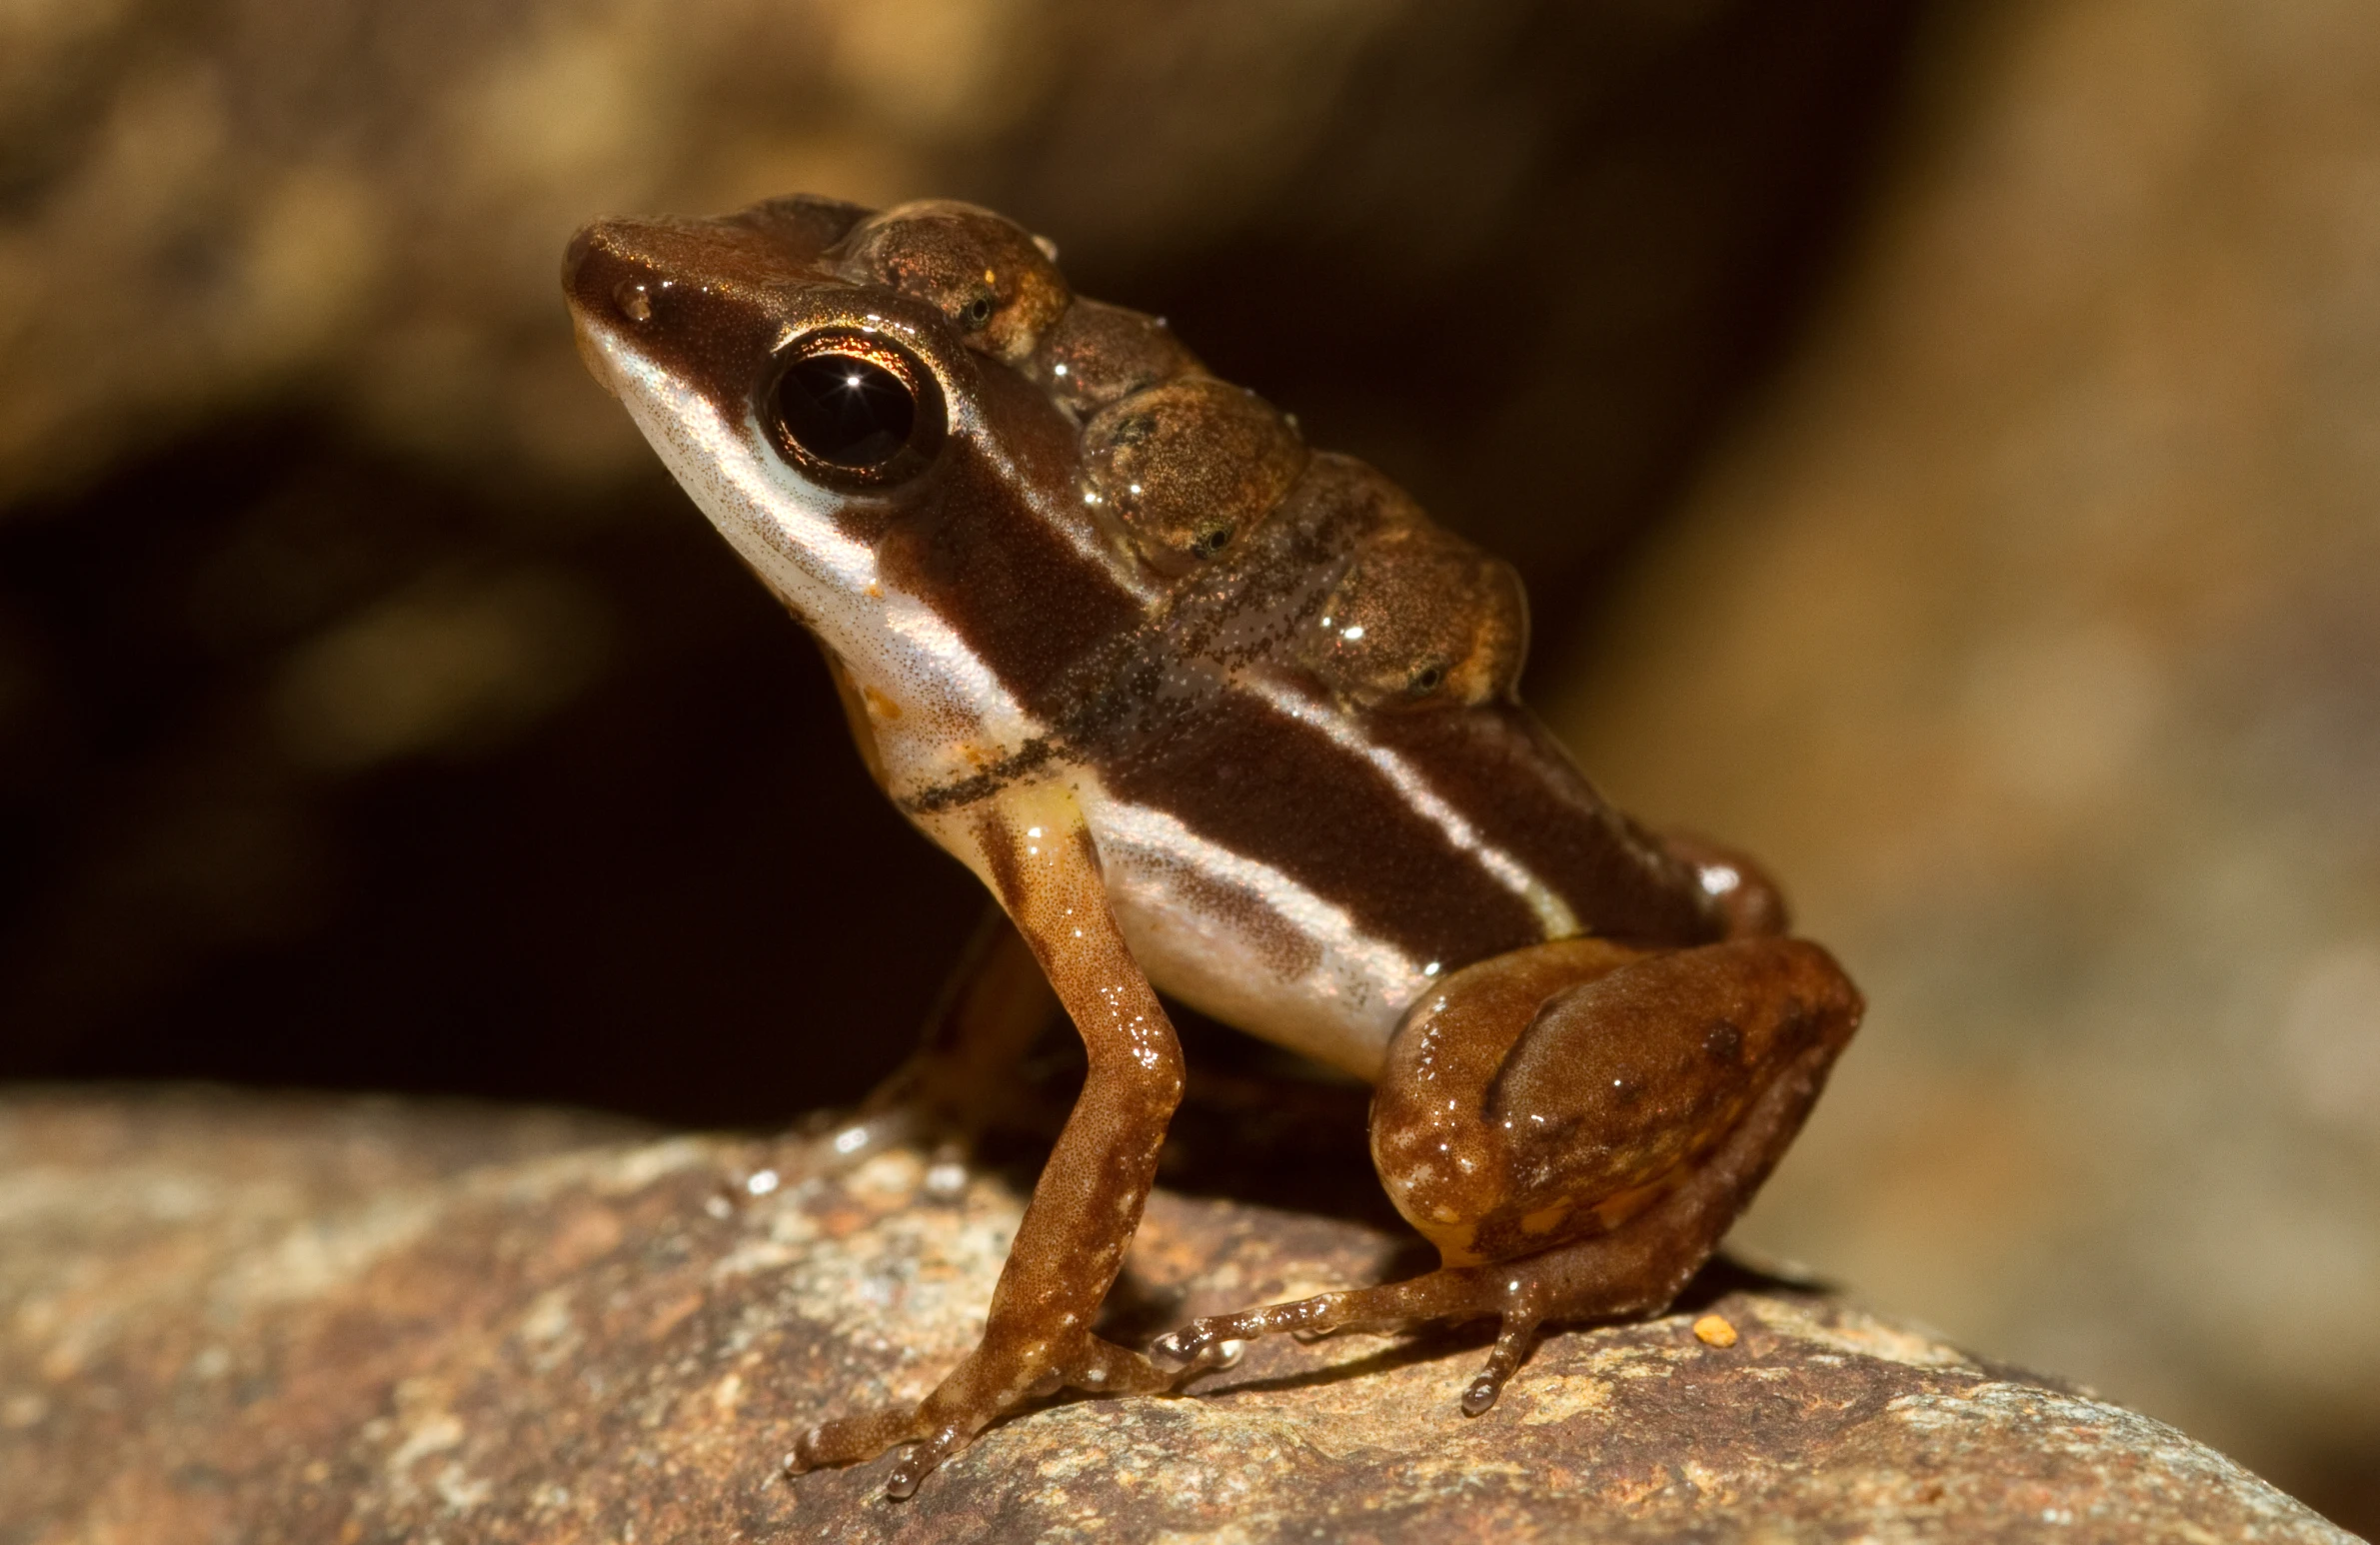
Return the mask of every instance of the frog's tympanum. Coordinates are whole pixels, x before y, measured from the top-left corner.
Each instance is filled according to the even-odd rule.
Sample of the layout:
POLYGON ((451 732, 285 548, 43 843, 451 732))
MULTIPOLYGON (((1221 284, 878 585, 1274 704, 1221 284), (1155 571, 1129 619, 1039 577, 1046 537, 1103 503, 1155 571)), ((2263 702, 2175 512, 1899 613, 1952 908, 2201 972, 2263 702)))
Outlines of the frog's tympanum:
POLYGON ((1494 1316, 1501 1330, 1460 1408, 1487 1411, 1545 1322, 1658 1312, 1705 1259, 1794 1135, 1861 1014, 1861 996, 1822 947, 1788 936, 1778 893, 1743 857, 1649 830, 1605 803, 1516 697, 1527 619, 1515 572, 1438 526, 1371 467, 1304 445, 1294 420, 1206 371, 1161 320, 1073 295, 1047 243, 986 210, 945 202, 871 211, 799 197, 714 220, 602 221, 577 235, 564 278, 584 355, 720 533, 824 648, 866 766, 908 818, 982 877, 1013 926, 990 940, 895 1096, 953 1113, 1030 1032, 1053 988, 1088 1048, 1088 1077, 1018 1230, 979 1345, 920 1403, 844 1416, 804 1435, 796 1468, 852 1463, 906 1444, 889 1486, 899 1496, 994 1420, 1056 1390, 1168 1393, 1239 1338, 1494 1316), (1141 1215, 1185 1071, 1159 988, 1231 1024, 1371 1082, 1370 1152, 1389 1197, 1443 1258, 1427 1275, 1190 1323, 1141 1353, 1093 1331, 1141 1215))

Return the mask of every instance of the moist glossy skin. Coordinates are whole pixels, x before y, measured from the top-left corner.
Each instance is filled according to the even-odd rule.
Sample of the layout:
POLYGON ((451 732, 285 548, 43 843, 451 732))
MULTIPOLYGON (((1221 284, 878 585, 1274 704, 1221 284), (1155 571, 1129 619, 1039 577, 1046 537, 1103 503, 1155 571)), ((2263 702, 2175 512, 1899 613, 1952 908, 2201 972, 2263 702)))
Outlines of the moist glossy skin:
POLYGON ((709 518, 826 649, 870 771, 909 817, 983 877, 1011 920, 895 1095, 951 1112, 1013 1051, 1041 1005, 1028 955, 1085 1036, 1091 1073, 1014 1244, 980 1348, 921 1405, 829 1422, 804 1439, 799 1464, 844 1463, 910 1444, 889 1484, 900 1495, 991 1420, 1060 1385, 1132 1394, 1168 1390, 1229 1340, 1273 1330, 1499 1314, 1504 1334, 1463 1408, 1483 1411, 1543 1320, 1657 1309, 1704 1258, 1790 1138, 1859 1015, 1859 996, 1822 949, 1787 937, 1775 890, 1733 854, 1649 833, 1602 802, 1514 696, 1527 627, 1513 572, 1435 525, 1374 470, 1304 446, 1292 419, 1204 371, 1159 320, 1073 296, 1046 245, 988 211, 937 202, 883 212, 794 198, 714 221, 601 222, 573 241, 564 281, 584 353, 709 518), (1157 1347, 1187 1365, 1175 1375, 1089 1331, 1138 1220, 1181 1083, 1180 1051, 1152 983, 1235 1024, 1375 1081, 1372 1152, 1391 1196, 1447 1262, 1424 1278, 1187 1326, 1157 1347))

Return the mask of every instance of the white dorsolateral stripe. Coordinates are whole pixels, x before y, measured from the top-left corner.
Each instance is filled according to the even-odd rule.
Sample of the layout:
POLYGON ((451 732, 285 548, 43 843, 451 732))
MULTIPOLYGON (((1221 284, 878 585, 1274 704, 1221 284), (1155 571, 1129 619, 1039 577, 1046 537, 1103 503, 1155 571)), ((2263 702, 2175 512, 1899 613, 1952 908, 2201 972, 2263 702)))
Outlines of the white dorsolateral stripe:
POLYGON ((1488 843, 1471 823, 1430 787, 1419 772, 1392 751, 1368 742, 1332 705, 1320 702, 1281 683, 1245 680, 1276 711, 1322 732, 1337 746, 1364 759, 1387 778, 1409 805, 1438 827, 1456 849, 1473 855, 1487 872, 1531 907, 1548 939, 1568 937, 1581 931, 1575 913, 1552 888, 1504 849, 1488 843))
POLYGON ((835 525, 835 497, 812 486, 780 460, 755 416, 731 425, 705 396, 621 344, 606 329, 590 328, 630 413, 684 488, 748 564, 864 675, 876 664, 905 699, 931 695, 960 708, 993 743, 1022 744, 1041 728, 951 627, 915 596, 879 587, 876 554, 835 525), (878 614, 863 621, 851 616, 861 606, 878 614), (887 649, 879 640, 897 640, 899 648, 887 649))
POLYGON ((1092 819, 1103 852, 1126 864, 1144 856, 1256 895, 1302 935, 1320 946, 1329 964, 1353 975, 1387 1004, 1400 1004, 1419 993, 1431 977, 1423 966, 1392 945, 1367 934, 1346 910, 1309 890, 1278 869, 1207 840, 1167 810, 1094 795, 1092 819))
MULTIPOLYGON (((1085 561, 1115 579, 1146 607, 1162 596, 1162 588, 1132 565, 1120 563, 1092 522, 1062 518, 1044 522, 1058 532, 1085 561)), ((973 400, 946 390, 945 395, 952 417, 948 430, 953 438, 972 437, 980 454, 997 477, 1010 489, 1024 489, 1027 485, 1021 470, 997 437, 981 432, 981 420, 973 400)), ((918 330, 900 319, 869 313, 865 321, 882 328, 916 336, 918 330)), ((771 351, 780 353, 801 335, 790 326, 771 351)), ((1083 495, 1087 503, 1095 496, 1083 495)))

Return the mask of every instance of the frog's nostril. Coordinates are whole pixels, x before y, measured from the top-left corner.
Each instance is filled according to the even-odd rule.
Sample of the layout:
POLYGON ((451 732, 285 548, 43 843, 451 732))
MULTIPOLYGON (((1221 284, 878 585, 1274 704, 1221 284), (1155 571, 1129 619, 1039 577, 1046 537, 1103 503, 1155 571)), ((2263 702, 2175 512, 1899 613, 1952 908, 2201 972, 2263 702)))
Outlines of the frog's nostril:
POLYGON ((566 296, 574 310, 595 317, 609 317, 624 313, 639 321, 629 292, 648 278, 647 266, 630 255, 636 248, 622 241, 616 222, 600 221, 584 227, 573 236, 563 257, 562 280, 566 296))

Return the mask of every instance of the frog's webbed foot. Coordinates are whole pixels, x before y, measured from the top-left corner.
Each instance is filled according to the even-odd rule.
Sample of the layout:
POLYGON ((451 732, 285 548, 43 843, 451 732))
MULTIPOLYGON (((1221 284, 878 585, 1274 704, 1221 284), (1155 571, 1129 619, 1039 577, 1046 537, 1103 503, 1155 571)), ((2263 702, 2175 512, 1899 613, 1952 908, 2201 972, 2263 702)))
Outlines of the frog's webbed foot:
POLYGON ((1136 1352, 1085 1332, 1065 1347, 1013 1345, 992 1336, 922 1402, 821 1423, 804 1432, 783 1462, 788 1474, 866 1461, 902 1444, 909 1446, 887 1480, 887 1493, 897 1499, 912 1496, 924 1477, 966 1446, 987 1426, 1023 1403, 1073 1389, 1099 1394, 1154 1394, 1170 1392, 1179 1380, 1136 1352))
POLYGON ((1152 1352, 1195 1371, 1222 1343, 1282 1332, 1396 1331, 1439 1320, 1498 1319, 1497 1339, 1459 1402, 1469 1416, 1489 1410, 1546 1323, 1653 1314, 1665 1308, 1714 1249, 1798 1129, 1859 1015, 1860 998, 1825 952, 1805 942, 1766 936, 1649 956, 1581 939, 1470 967, 1401 1027, 1374 1105, 1373 1150, 1391 1194, 1450 1261, 1422 1277, 1196 1320, 1158 1340, 1152 1352), (1518 1003, 1529 1005, 1521 1029, 1494 1042, 1488 1024, 1518 1003), (1564 1171, 1564 1149, 1525 1136, 1548 1129, 1576 1147, 1564 1171), (1400 1053, 1433 1073, 1398 1079, 1400 1053), (1453 1153, 1462 1175, 1437 1166, 1453 1153))

